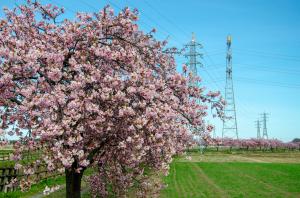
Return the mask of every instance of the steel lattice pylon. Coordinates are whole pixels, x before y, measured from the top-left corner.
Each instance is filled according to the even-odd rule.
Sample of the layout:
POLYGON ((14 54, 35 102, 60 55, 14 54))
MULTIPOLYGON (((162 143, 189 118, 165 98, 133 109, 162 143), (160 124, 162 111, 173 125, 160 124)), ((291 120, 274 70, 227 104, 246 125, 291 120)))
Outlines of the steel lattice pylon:
POLYGON ((227 46, 226 67, 226 76, 225 95, 226 105, 224 111, 225 118, 223 122, 222 137, 222 138, 227 137, 234 137, 238 139, 238 131, 237 127, 236 110, 234 96, 233 82, 232 77, 232 56, 231 45, 232 39, 230 35, 228 35, 227 38, 227 46))
POLYGON ((261 139, 261 135, 260 130, 261 126, 260 125, 260 120, 258 120, 256 121, 257 133, 257 139, 261 139))
POLYGON ((264 112, 262 115, 263 117, 262 123, 263 121, 263 133, 262 138, 264 139, 268 139, 267 124, 266 125, 267 120, 267 116, 268 114, 264 112))
MULTIPOLYGON (((188 67, 188 71, 191 78, 192 79, 198 78, 199 77, 198 72, 198 67, 202 67, 202 63, 197 59, 201 59, 203 56, 203 55, 197 52, 197 51, 203 47, 201 44, 196 42, 195 34, 193 32, 192 36, 192 40, 187 44, 185 46, 188 50, 188 51, 185 55, 186 58, 188 58, 188 64, 187 62, 188 67)), ((202 128, 199 128, 200 126, 195 127, 189 126, 190 132, 194 134, 195 136, 193 137, 198 139, 200 145, 202 145, 203 142, 201 137, 197 135, 198 133, 198 131, 202 131, 202 128)), ((199 87, 199 85, 200 85, 198 80, 193 80, 195 81, 190 81, 189 84, 190 87, 199 87)), ((195 101, 198 103, 200 103, 199 99, 195 101)), ((203 124, 201 127, 205 127, 203 124)))
MULTIPOLYGON (((202 48, 202 45, 196 42, 195 34, 193 32, 192 36, 192 40, 185 46, 188 48, 189 48, 189 52, 185 55, 188 59, 189 57, 189 61, 187 64, 189 68, 188 70, 193 77, 197 77, 198 75, 198 71, 197 66, 202 66, 202 63, 197 60, 198 56, 200 58, 202 58, 203 55, 197 52, 197 48, 202 48)), ((198 81, 194 81, 196 82, 190 83, 190 86, 199 86, 198 81)))

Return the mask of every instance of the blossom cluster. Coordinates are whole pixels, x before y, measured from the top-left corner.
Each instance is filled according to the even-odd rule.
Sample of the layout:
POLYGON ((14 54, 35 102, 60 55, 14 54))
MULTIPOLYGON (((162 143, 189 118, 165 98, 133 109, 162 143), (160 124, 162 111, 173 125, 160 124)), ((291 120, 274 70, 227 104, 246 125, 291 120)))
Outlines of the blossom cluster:
MULTIPOLYGON (((0 100, 1 130, 7 130, 13 125, 10 135, 19 136, 21 140, 16 142, 12 159, 19 162, 23 152, 44 152, 39 163, 46 163, 49 171, 65 171, 72 174, 82 174, 87 167, 94 166, 99 172, 90 178, 93 193, 107 197, 109 188, 122 195, 136 181, 141 181, 141 189, 146 176, 145 169, 158 170, 168 174, 168 165, 172 159, 172 155, 182 151, 190 138, 190 128, 197 127, 196 133, 200 135, 210 132, 213 128, 204 126, 204 118, 207 114, 207 104, 215 100, 219 93, 210 92, 205 93, 204 89, 190 85, 191 79, 176 72, 176 65, 173 55, 165 52, 166 42, 154 40, 153 32, 143 33, 137 25, 138 11, 126 8, 116 15, 111 7, 106 7, 93 15, 83 13, 79 13, 76 20, 57 21, 63 10, 51 5, 43 5, 36 1, 28 0, 27 4, 18 6, 17 10, 5 10, 6 18, 0 20, 0 100)), ((24 169, 26 175, 34 174, 35 165, 27 165, 24 169)), ((222 111, 222 104, 215 101, 213 105, 219 115, 222 111)), ((20 181, 26 190, 31 186, 29 181, 20 181)), ((22 168, 19 164, 15 168, 22 168)))

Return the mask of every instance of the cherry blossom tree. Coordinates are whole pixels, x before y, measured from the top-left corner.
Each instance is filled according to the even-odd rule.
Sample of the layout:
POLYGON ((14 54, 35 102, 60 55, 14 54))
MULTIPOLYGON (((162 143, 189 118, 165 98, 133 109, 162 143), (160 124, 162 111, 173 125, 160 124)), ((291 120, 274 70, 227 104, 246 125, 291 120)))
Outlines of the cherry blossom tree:
POLYGON ((235 144, 235 140, 231 138, 223 138, 222 141, 222 145, 226 147, 229 147, 230 153, 235 144))
POLYGON ((209 144, 211 146, 216 146, 218 151, 218 146, 223 145, 221 146, 229 147, 230 151, 234 148, 246 149, 248 151, 250 148, 254 150, 258 149, 261 150, 269 150, 273 152, 280 149, 285 150, 293 150, 300 149, 300 143, 292 142, 284 142, 280 140, 276 139, 258 139, 254 138, 248 139, 241 139, 223 138, 217 139, 219 138, 215 139, 210 139, 209 144))
POLYGON ((216 151, 219 151, 219 147, 222 146, 222 138, 210 138, 209 143, 208 141, 209 146, 216 147, 216 151))
POLYGON ((287 142, 289 143, 285 143, 285 148, 289 150, 294 150, 299 149, 300 151, 300 142, 287 142))
MULTIPOLYGON (((21 5, 11 10, 5 9, 6 17, 0 20, 0 101, 1 129, 19 138, 15 145, 12 159, 16 161, 16 169, 22 170, 27 177, 18 182, 23 190, 28 190, 33 182, 31 176, 40 164, 46 164, 48 171, 64 171, 66 176, 66 197, 80 198, 81 182, 84 171, 89 167, 94 167, 97 171, 90 179, 92 194, 104 197, 109 195, 109 189, 118 196, 124 195, 127 189, 137 183, 142 193, 149 185, 145 171, 161 171, 167 174, 172 155, 183 150, 189 138, 189 126, 202 128, 196 132, 204 135, 208 129, 203 127, 208 103, 216 98, 218 93, 205 94, 204 89, 191 86, 189 82, 196 80, 189 76, 185 77, 177 73, 175 61, 172 55, 173 48, 167 50, 165 41, 154 40, 154 31, 145 33, 139 29, 137 24, 138 14, 137 10, 132 11, 127 8, 117 14, 108 6, 94 14, 78 13, 76 20, 62 19, 64 10, 52 5, 44 5, 29 0, 26 5, 21 5), (38 151, 43 153, 42 157, 29 164, 22 163, 22 153, 27 152, 34 153, 38 151)), ((221 115, 222 103, 214 102, 217 114, 221 115)))

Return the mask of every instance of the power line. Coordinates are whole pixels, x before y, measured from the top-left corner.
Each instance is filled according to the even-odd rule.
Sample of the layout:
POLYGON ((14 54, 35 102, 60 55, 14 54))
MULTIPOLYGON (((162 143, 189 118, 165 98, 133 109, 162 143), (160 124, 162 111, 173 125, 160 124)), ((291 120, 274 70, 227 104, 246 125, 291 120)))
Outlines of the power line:
MULTIPOLYGON (((164 15, 158 10, 153 6, 146 0, 144 1, 146 5, 152 9, 168 22, 170 24, 177 28, 179 30, 188 37, 188 33, 175 23, 167 17, 164 15)), ((204 66, 203 69, 207 74, 208 76, 212 81, 214 85, 215 84, 218 89, 221 90, 221 88, 218 84, 214 78, 210 73, 204 66)), ((203 46, 203 49, 205 53, 209 60, 213 63, 213 62, 209 55, 203 46)))
MULTIPOLYGON (((147 15, 145 14, 147 13, 143 13, 143 16, 149 20, 149 21, 154 22, 157 26, 158 27, 163 31, 166 33, 167 37, 170 37, 175 39, 171 41, 173 41, 181 46, 184 44, 182 43, 180 43, 178 38, 169 32, 169 30, 168 30, 163 26, 161 25, 152 18, 147 15)), ((136 8, 138 7, 134 4, 132 3, 134 2, 129 2, 136 7, 136 8)), ((128 2, 130 1, 127 1, 128 6, 129 4, 128 2)))
POLYGON ((236 64, 240 66, 238 67, 241 68, 251 70, 262 71, 266 71, 278 73, 294 74, 296 75, 300 74, 300 70, 295 70, 288 68, 281 68, 261 65, 244 64, 236 64))
POLYGON ((270 58, 283 60, 290 61, 300 62, 300 59, 298 58, 296 58, 282 57, 278 56, 269 54, 265 54, 252 52, 248 52, 237 50, 234 51, 237 53, 244 54, 248 55, 264 57, 270 57, 270 58))
MULTIPOLYGON (((274 67, 272 68, 269 66, 260 65, 256 65, 241 63, 235 63, 235 65, 238 65, 238 71, 243 71, 240 69, 250 70, 266 72, 278 73, 283 74, 298 75, 300 74, 300 70, 296 70, 279 68, 274 67)), ((224 68, 224 66, 222 65, 216 64, 218 65, 208 65, 207 67, 211 70, 219 70, 224 68)))
MULTIPOLYGON (((243 113, 241 114, 245 117, 249 117, 250 112, 249 114, 249 112, 243 103, 240 103, 241 107, 240 105, 241 108, 240 109, 243 113)), ((216 65, 206 50, 204 49, 206 55, 212 64, 210 67, 215 67, 212 65, 216 65)), ((220 90, 222 89, 219 87, 217 83, 215 83, 216 85, 219 89, 220 90)), ((214 82, 214 80, 210 75, 209 73, 209 75, 213 80, 214 82)))
POLYGON ((58 5, 66 9, 67 10, 68 10, 73 13, 76 14, 77 14, 77 11, 74 10, 66 6, 61 4, 55 0, 50 0, 48 1, 53 2, 58 5))
POLYGON ((223 77, 215 78, 211 75, 209 71, 205 68, 207 66, 204 66, 208 63, 207 62, 204 58, 203 60, 205 64, 206 63, 205 65, 204 63, 203 69, 205 73, 206 73, 209 78, 211 82, 211 84, 212 84, 217 88, 215 89, 221 90, 223 89, 219 86, 219 85, 217 80, 215 79, 224 79, 223 77))
POLYGON ((239 78, 234 79, 240 82, 243 82, 253 84, 258 84, 271 86, 280 87, 289 88, 293 88, 300 89, 300 84, 289 84, 280 82, 270 81, 261 80, 257 79, 243 78, 239 77, 239 78))
POLYGON ((288 58, 292 58, 299 59, 300 61, 300 56, 293 56, 285 54, 271 52, 261 51, 252 49, 248 49, 234 48, 240 51, 248 51, 250 53, 255 53, 269 55, 278 57, 279 56, 288 58))
POLYGON ((92 5, 88 3, 88 2, 83 0, 83 1, 80 0, 79 2, 83 4, 88 6, 90 8, 95 10, 96 11, 100 11, 92 5))
MULTIPOLYGON (((243 103, 240 103, 240 108, 239 110, 242 116, 245 117, 252 118, 248 115, 250 114, 249 112, 243 103)), ((204 65, 203 69, 208 75, 210 79, 211 79, 213 84, 217 87, 217 89, 221 90, 221 89, 214 77, 211 75, 205 67, 204 65)), ((205 55, 207 55, 203 58, 208 57, 210 61, 213 64, 211 65, 215 65, 212 59, 207 52, 203 46, 203 50, 205 51, 205 55)), ((203 60, 206 62, 204 58, 203 60)), ((209 64, 204 64, 207 65, 209 64)), ((223 65, 222 67, 224 67, 223 65)))
POLYGON ((171 20, 163 14, 153 6, 146 0, 144 1, 146 5, 147 5, 157 13, 163 18, 170 24, 177 28, 180 31, 184 34, 185 34, 186 37, 189 38, 189 33, 187 32, 171 20))

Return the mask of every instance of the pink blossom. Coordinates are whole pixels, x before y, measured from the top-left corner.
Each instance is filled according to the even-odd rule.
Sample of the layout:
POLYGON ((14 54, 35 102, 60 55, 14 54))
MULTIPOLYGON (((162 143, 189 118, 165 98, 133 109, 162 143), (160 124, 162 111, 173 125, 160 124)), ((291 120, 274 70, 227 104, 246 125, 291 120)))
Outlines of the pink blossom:
POLYGON ((55 81, 59 81, 60 80, 62 75, 60 70, 57 68, 53 69, 52 70, 48 72, 48 76, 51 80, 55 81))
POLYGON ((15 164, 14 168, 17 170, 21 169, 23 166, 22 165, 17 163, 18 164, 15 164))
POLYGON ((34 173, 34 169, 32 168, 24 168, 24 174, 29 175, 35 174, 34 173))

